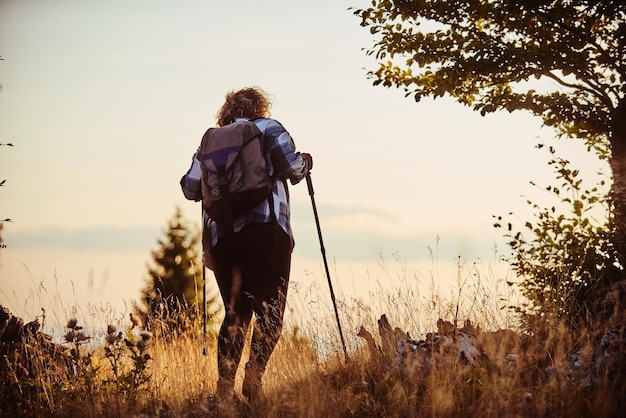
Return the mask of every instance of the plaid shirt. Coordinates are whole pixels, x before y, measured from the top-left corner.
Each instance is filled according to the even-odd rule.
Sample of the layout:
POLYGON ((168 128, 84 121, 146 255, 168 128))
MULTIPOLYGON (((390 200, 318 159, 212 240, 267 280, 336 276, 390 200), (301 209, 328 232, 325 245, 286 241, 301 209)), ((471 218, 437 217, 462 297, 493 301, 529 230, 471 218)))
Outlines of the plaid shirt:
MULTIPOLYGON (((294 185, 301 181, 309 171, 306 160, 295 149, 294 141, 286 130, 278 121, 267 118, 261 118, 253 121, 263 133, 263 143, 270 175, 274 176, 273 193, 272 193, 275 216, 278 223, 289 236, 293 246, 294 241, 290 223, 289 194, 287 184, 287 179, 294 185)), ((191 166, 180 182, 184 194, 187 199, 198 201, 202 199, 201 184, 202 175, 199 161, 194 153, 191 166)), ((246 214, 233 220, 233 225, 235 233, 239 231, 246 225, 254 223, 267 223, 272 221, 269 202, 265 200, 254 209, 246 214)), ((222 225, 208 218, 208 214, 204 213, 203 219, 204 225, 208 227, 207 231, 212 245, 216 244, 219 238, 227 235, 227 229, 222 225)))

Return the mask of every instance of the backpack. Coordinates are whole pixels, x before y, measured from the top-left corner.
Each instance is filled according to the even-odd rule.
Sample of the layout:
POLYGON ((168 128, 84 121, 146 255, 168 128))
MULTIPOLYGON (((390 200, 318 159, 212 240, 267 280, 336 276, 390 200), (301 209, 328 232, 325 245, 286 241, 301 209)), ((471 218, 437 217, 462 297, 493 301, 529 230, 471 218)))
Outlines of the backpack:
POLYGON ((203 136, 198 154, 202 173, 201 185, 203 205, 210 218, 231 228, 234 219, 250 211, 271 196, 272 184, 264 154, 261 131, 253 122, 241 120, 222 127, 210 128, 203 136))

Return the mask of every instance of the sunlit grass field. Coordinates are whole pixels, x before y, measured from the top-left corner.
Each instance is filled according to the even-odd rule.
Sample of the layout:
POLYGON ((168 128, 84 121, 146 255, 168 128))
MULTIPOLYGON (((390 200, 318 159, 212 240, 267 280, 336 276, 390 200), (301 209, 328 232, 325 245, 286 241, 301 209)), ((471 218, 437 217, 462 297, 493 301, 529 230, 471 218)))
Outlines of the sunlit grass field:
MULTIPOLYGON (((263 380, 264 401, 251 403, 241 396, 211 403, 217 380, 215 342, 219 311, 212 305, 205 335, 201 313, 163 318, 153 323, 148 333, 135 317, 121 316, 102 307, 83 312, 67 307, 63 313, 46 313, 41 331, 54 336, 25 335, 22 343, 1 343, 0 392, 0 416, 103 417, 203 417, 207 416, 296 417, 586 417, 622 416, 624 383, 608 375, 596 377, 592 384, 571 378, 567 372, 573 353, 590 356, 600 329, 574 334, 556 321, 538 321, 535 330, 521 329, 516 316, 508 307, 518 302, 516 292, 506 284, 507 278, 489 267, 460 265, 454 286, 441 292, 434 281, 422 283, 400 264, 392 274, 392 284, 370 294, 368 300, 339 298, 340 324, 346 337, 347 357, 342 349, 334 313, 306 300, 321 290, 294 289, 292 297, 301 301, 298 312, 292 312, 263 380), (471 322, 479 355, 473 365, 455 353, 434 346, 426 368, 410 367, 411 357, 407 355, 408 373, 399 372, 396 340, 389 345, 380 334, 378 321, 382 312, 403 339, 421 340, 437 332, 440 319, 456 326, 451 336, 471 322), (361 329, 373 336, 369 344, 361 329), (303 312, 310 305, 312 312, 303 312)), ((235 388, 240 390, 241 372, 235 388)))

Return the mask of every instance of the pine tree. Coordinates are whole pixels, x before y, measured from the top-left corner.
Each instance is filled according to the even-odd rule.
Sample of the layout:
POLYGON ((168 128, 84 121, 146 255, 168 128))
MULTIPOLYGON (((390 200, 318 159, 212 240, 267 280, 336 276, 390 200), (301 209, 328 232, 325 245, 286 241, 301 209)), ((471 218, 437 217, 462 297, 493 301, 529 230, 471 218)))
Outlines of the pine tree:
POLYGON ((149 317, 165 316, 170 317, 182 311, 192 312, 192 308, 202 303, 201 289, 202 285, 200 250, 199 246, 201 235, 197 227, 191 225, 184 219, 180 208, 176 207, 174 215, 168 222, 168 226, 163 238, 158 240, 158 249, 152 252, 153 265, 148 266, 149 279, 146 288, 143 292, 143 299, 149 317))

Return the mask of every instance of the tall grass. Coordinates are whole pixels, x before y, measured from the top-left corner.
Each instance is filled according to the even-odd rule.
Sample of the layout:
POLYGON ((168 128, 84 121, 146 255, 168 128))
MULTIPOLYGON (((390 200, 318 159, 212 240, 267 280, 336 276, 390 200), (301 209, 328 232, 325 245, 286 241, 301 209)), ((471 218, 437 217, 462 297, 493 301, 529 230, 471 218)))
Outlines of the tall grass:
MULTIPOLYGON (((579 353, 580 358, 591 355, 597 342, 595 330, 573 335, 568 328, 547 319, 540 321, 531 333, 518 329, 515 315, 506 307, 515 303, 516 294, 506 284, 507 274, 479 264, 459 264, 454 284, 445 291, 438 290, 434 278, 424 284, 400 262, 395 282, 371 294, 369 300, 340 298, 341 324, 348 340, 349 360, 345 360, 337 338, 337 324, 331 311, 326 312, 316 303, 307 304, 307 297, 316 298, 319 292, 305 290, 292 296, 314 308, 286 326, 263 380, 266 398, 263 403, 249 404, 240 397, 220 402, 217 413, 208 398, 215 392, 217 374, 215 346, 217 314, 206 338, 207 353, 199 315, 170 317, 181 327, 171 333, 170 321, 153 324, 149 338, 125 314, 98 331, 97 325, 82 323, 94 315, 66 324, 63 356, 50 356, 49 346, 37 342, 42 336, 26 336, 23 344, 2 344, 1 416, 162 417, 240 416, 271 417, 489 417, 619 416, 624 383, 608 375, 599 376, 590 384, 572 378, 568 373, 573 353, 579 353), (407 356, 409 374, 402 375, 397 368, 397 352, 386 348, 381 336, 377 333, 379 312, 384 312, 392 326, 401 328, 417 341, 436 331, 439 318, 465 329, 469 319, 473 325, 475 344, 481 351, 481 357, 472 365, 443 349, 434 350, 425 365, 407 356), (362 326, 373 335, 373 346, 356 334, 362 326)), ((242 368, 235 387, 240 391, 242 368)))

